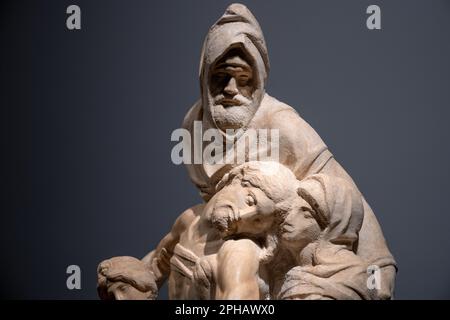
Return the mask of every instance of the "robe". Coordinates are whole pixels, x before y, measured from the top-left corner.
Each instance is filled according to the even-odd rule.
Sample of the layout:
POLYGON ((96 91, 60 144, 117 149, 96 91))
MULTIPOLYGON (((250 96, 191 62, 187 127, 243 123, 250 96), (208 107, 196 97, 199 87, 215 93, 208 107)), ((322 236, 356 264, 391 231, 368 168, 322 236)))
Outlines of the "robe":
MULTIPOLYGON (((378 292, 378 298, 391 298, 393 293, 393 284, 396 271, 396 264, 387 246, 382 232, 374 213, 358 189, 352 179, 334 157, 318 134, 297 112, 294 108, 272 97, 266 93, 264 88, 269 71, 269 61, 266 44, 259 24, 247 8, 242 5, 231 5, 224 14, 210 29, 203 46, 200 64, 200 73, 201 97, 187 113, 182 126, 194 136, 194 121, 201 121, 204 130, 211 128, 219 129, 215 124, 211 109, 212 97, 209 88, 209 72, 214 63, 232 49, 239 47, 251 58, 252 67, 255 71, 256 84, 253 99, 259 106, 252 119, 242 128, 244 133, 234 138, 238 139, 245 139, 248 129, 277 129, 279 133, 279 162, 291 169, 299 181, 318 174, 324 175, 331 179, 340 179, 353 189, 352 192, 361 198, 362 207, 360 228, 355 231, 357 236, 350 249, 368 265, 378 265, 382 270, 381 277, 382 281, 381 288, 378 292)), ((204 200, 208 201, 215 193, 217 183, 229 169, 240 163, 219 165, 204 162, 200 164, 187 164, 187 169, 191 180, 199 190, 204 200)), ((268 151, 256 149, 248 152, 264 153, 268 151)))

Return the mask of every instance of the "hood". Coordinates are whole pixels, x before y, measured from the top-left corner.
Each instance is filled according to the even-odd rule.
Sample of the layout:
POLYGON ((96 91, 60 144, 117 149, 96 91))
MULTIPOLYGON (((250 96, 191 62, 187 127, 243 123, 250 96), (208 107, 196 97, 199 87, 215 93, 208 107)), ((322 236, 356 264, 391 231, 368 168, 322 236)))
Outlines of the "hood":
POLYGON ((256 87, 253 96, 254 102, 259 106, 265 93, 264 89, 269 70, 269 60, 266 45, 262 31, 257 21, 248 8, 241 4, 233 4, 228 7, 223 15, 210 29, 204 42, 201 55, 199 75, 201 90, 203 112, 207 116, 207 120, 214 122, 211 116, 210 106, 213 100, 209 88, 209 77, 211 66, 219 59, 226 55, 229 50, 239 48, 249 58, 256 77, 255 81, 256 87))
POLYGON ((300 182, 300 186, 298 190, 299 195, 309 203, 314 211, 314 216, 323 230, 323 235, 322 239, 336 245, 342 245, 347 249, 355 252, 358 241, 360 228, 361 229, 364 216, 364 209, 361 195, 350 183, 343 179, 322 174, 316 174, 308 177, 300 182))

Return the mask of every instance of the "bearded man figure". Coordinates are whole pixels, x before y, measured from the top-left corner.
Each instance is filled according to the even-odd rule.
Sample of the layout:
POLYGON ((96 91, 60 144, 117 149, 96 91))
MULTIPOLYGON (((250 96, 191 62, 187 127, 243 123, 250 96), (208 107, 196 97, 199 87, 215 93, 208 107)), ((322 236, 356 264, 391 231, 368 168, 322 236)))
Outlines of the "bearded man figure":
MULTIPOLYGON (((188 111, 182 126, 194 136, 195 122, 201 122, 203 130, 215 129, 227 140, 236 143, 247 138, 247 132, 260 129, 278 130, 279 144, 276 150, 267 150, 267 148, 245 149, 245 162, 265 157, 267 153, 277 152, 278 161, 291 170, 299 181, 307 180, 311 176, 319 174, 329 180, 345 181, 346 189, 351 188, 352 197, 360 197, 362 209, 359 232, 354 239, 347 239, 353 244, 351 249, 367 266, 375 266, 380 280, 376 285, 375 299, 392 299, 397 266, 387 246, 379 224, 372 210, 351 178, 333 156, 315 130, 306 123, 293 108, 270 96, 265 90, 265 85, 269 71, 269 60, 266 44, 260 27, 254 16, 243 4, 231 4, 222 17, 210 28, 203 46, 200 64, 201 99, 188 111), (235 130, 234 136, 227 133, 230 129, 235 130)), ((123 258, 131 263, 143 265, 130 268, 138 270, 147 269, 159 289, 171 272, 170 262, 180 235, 196 216, 200 215, 206 205, 201 204, 186 211, 180 216, 169 234, 162 240, 158 246, 141 261, 123 258)), ((206 203, 215 195, 217 183, 231 170, 241 164, 237 162, 213 163, 205 161, 201 163, 186 164, 191 180, 199 190, 206 203)), ((134 286, 131 273, 117 268, 125 268, 126 264, 115 263, 119 267, 113 268, 109 263, 109 269, 100 267, 102 279, 109 279, 107 274, 123 274, 122 280, 134 287, 155 287, 151 284, 134 286)), ((343 202, 348 195, 344 192, 336 193, 341 199, 332 199, 337 203, 343 202)), ((99 285, 100 290, 106 290, 105 285, 99 285)), ((325 199, 325 204, 332 211, 332 204, 327 204, 325 199)))

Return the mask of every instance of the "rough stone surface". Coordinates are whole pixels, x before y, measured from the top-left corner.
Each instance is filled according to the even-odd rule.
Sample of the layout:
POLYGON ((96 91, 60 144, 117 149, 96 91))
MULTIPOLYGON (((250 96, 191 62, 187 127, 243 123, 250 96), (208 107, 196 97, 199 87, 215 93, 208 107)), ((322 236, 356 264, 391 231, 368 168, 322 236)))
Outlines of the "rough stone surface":
POLYGON ((98 291, 101 299, 155 299, 159 289, 168 278, 170 299, 391 299, 393 295, 396 267, 374 213, 351 178, 335 159, 321 138, 298 114, 293 108, 268 95, 264 90, 269 71, 269 60, 266 45, 260 26, 249 10, 243 5, 233 3, 210 29, 203 46, 200 65, 201 99, 188 111, 182 126, 193 135, 195 121, 201 122, 203 130, 214 129, 235 143, 245 138, 250 129, 275 129, 280 133, 277 147, 278 161, 258 161, 268 148, 245 149, 244 162, 186 164, 192 181, 206 202, 188 209, 179 216, 171 230, 150 253, 141 260, 130 257, 116 257, 102 262, 98 269, 98 291), (231 129, 241 129, 231 137, 225 133, 231 129))

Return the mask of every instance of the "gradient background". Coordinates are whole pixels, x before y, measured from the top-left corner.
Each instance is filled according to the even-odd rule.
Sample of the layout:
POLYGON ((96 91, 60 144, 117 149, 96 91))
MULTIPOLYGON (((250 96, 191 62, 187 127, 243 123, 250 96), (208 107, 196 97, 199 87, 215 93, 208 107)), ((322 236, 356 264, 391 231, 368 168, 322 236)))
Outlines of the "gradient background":
MULTIPOLYGON (((172 165, 170 133, 179 127, 186 112, 199 96, 198 65, 201 46, 207 30, 231 1, 72 1, 2 1, 0 8, 0 49, 2 156, 2 179, 7 190, 3 194, 0 225, 0 293, 3 298, 38 299, 96 299, 96 266, 102 259, 119 255, 143 256, 154 247, 170 228, 178 214, 201 200, 182 166, 172 165), (80 5, 82 13, 82 31, 66 30, 66 7, 71 4, 80 5), (73 263, 82 268, 82 289, 70 291, 66 288, 66 267, 73 263)), ((294 107, 318 131, 338 160, 352 176, 372 206, 382 226, 386 238, 400 268, 396 285, 396 299, 450 298, 450 220, 448 203, 450 187, 449 117, 450 95, 450 1, 312 1, 244 1, 259 20, 268 44, 272 68, 267 88, 270 94, 294 107), (377 3, 382 9, 382 31, 369 31, 366 27, 366 7, 377 3)))

